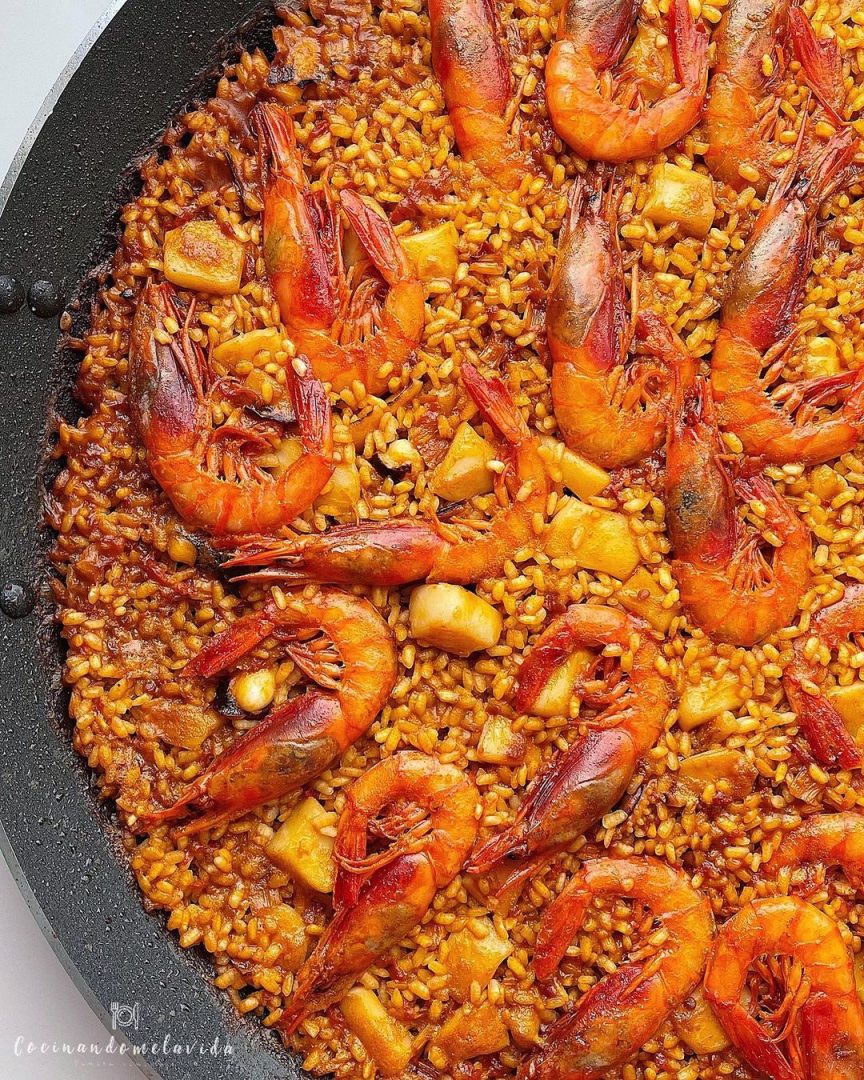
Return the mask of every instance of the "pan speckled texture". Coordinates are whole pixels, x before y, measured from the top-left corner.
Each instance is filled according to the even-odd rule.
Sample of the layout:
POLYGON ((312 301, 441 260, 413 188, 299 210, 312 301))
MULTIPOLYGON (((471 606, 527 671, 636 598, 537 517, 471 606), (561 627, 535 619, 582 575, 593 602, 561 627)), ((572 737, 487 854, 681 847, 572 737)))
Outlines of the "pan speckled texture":
MULTIPOLYGON (((61 683, 61 643, 52 626, 46 559, 50 538, 41 523, 52 414, 75 415, 69 391, 79 356, 58 351, 58 319, 39 320, 25 307, 15 315, 0 318, 0 351, 4 388, 0 398, 0 585, 15 579, 35 587, 34 613, 14 621, 0 614, 0 845, 44 933, 94 1008, 109 1026, 112 1002, 139 1006, 138 1029, 125 1031, 132 1043, 198 1045, 232 1045, 230 1055, 156 1053, 139 1059, 148 1075, 166 1080, 241 1078, 268 1080, 300 1076, 300 1069, 258 1023, 240 1021, 227 999, 209 985, 210 966, 181 950, 165 929, 163 915, 146 915, 128 867, 115 850, 118 836, 107 807, 98 805, 89 787, 86 764, 72 750, 61 683)), ((85 320, 89 303, 88 274, 114 249, 116 210, 135 188, 129 165, 183 106, 213 88, 215 67, 243 41, 267 45, 271 6, 240 0, 128 0, 90 49, 76 57, 78 65, 23 162, 18 158, 0 196, 0 274, 11 274, 26 286, 41 278, 60 284, 66 297, 80 298, 78 319, 85 320)))

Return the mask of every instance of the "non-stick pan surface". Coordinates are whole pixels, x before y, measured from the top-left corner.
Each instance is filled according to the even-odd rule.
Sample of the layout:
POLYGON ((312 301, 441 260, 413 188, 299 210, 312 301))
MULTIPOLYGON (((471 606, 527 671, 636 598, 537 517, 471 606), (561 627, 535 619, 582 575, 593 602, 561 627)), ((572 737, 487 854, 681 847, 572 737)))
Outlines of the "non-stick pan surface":
MULTIPOLYGON (((240 1021, 224 995, 208 984, 212 968, 206 959, 179 949, 161 914, 148 915, 119 848, 119 833, 108 806, 98 804, 85 765, 72 750, 61 679, 62 645, 52 624, 46 553, 51 538, 42 527, 42 501, 52 465, 46 459, 52 416, 76 416, 69 390, 80 355, 58 351, 58 318, 40 319, 25 307, 15 315, 0 317, 0 585, 17 580, 33 590, 34 608, 26 615, 27 595, 0 589, 0 604, 19 618, 0 617, 0 846, 41 928, 93 1007, 110 1027, 113 1003, 118 1037, 150 1048, 138 1061, 149 1075, 167 1080, 266 1080, 301 1076, 297 1065, 256 1021, 240 1021), (215 1041, 230 1054, 207 1052, 215 1041)), ((93 283, 86 278, 115 246, 117 209, 136 188, 130 162, 154 143, 173 115, 214 89, 219 62, 238 49, 239 40, 267 46, 272 11, 249 0, 127 0, 101 34, 84 44, 46 104, 44 122, 28 152, 26 142, 0 192, 0 275, 11 274, 26 287, 40 278, 61 286, 68 303, 79 297, 78 329, 84 328, 93 283)))

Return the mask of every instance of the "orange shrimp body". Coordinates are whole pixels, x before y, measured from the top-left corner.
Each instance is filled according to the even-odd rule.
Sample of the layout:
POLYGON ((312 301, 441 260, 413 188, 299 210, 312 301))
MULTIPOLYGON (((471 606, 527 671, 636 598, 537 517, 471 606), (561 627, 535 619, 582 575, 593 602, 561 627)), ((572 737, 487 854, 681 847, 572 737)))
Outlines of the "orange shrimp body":
POLYGON ((494 0, 429 0, 429 12, 433 70, 444 91, 448 112, 460 152, 466 160, 473 161, 482 172, 506 188, 515 190, 529 170, 512 131, 513 82, 507 55, 501 41, 501 30, 494 0))
POLYGON ((692 621, 714 639, 749 647, 792 621, 809 580, 810 532, 768 481, 759 476, 734 475, 723 459, 710 393, 701 377, 688 387, 676 386, 676 409, 668 433, 666 489, 667 525, 674 555, 672 569, 679 586, 682 603, 692 621), (781 543, 772 551, 770 564, 760 550, 760 536, 750 531, 738 514, 739 501, 762 503, 767 527, 781 543))
POLYGON ((515 552, 536 540, 533 524, 535 515, 544 515, 549 488, 548 474, 535 438, 516 409, 504 384, 497 378, 484 378, 470 364, 462 363, 462 381, 483 416, 500 435, 499 456, 505 460, 505 473, 500 494, 502 504, 486 533, 462 539, 450 526, 409 520, 344 526, 286 543, 269 543, 239 553, 226 566, 269 567, 252 575, 260 579, 296 582, 321 581, 342 584, 394 586, 420 580, 466 584, 499 574, 515 552))
POLYGON ((557 37, 550 50, 545 67, 546 95, 550 117, 557 134, 585 159, 620 163, 650 157, 685 135, 698 122, 707 87, 707 34, 695 23, 686 0, 672 0, 667 31, 671 46, 676 77, 680 85, 668 96, 652 104, 634 101, 634 87, 625 84, 614 96, 611 70, 623 56, 639 11, 637 0, 613 0, 612 4, 594 0, 568 0, 561 13, 557 37))
POLYGON ((768 137, 777 117, 777 101, 769 102, 778 81, 780 66, 776 61, 782 46, 788 38, 810 84, 822 100, 835 104, 843 88, 836 43, 817 42, 805 14, 787 0, 733 0, 726 9, 714 37, 716 52, 704 118, 707 146, 705 161, 714 176, 738 190, 751 185, 761 198, 779 172, 772 162, 779 149, 768 137), (766 76, 764 66, 766 56, 772 59, 772 73, 766 76))
POLYGON ((627 687, 618 687, 611 704, 589 724, 590 731, 557 757, 531 784, 512 824, 480 845, 468 862, 469 872, 484 873, 503 860, 540 856, 565 848, 608 812, 624 794, 641 756, 657 741, 672 703, 669 682, 657 672, 658 648, 644 623, 613 608, 580 604, 572 606, 543 632, 521 666, 514 704, 518 710, 529 711, 553 672, 578 647, 601 649, 613 645, 633 652, 627 687))
POLYGON ((358 380, 373 394, 385 391, 390 378, 399 374, 420 339, 426 317, 423 287, 389 222, 353 191, 342 190, 339 203, 387 290, 383 303, 379 303, 380 282, 367 276, 351 292, 342 259, 342 227, 328 187, 319 195, 312 194, 305 176, 290 115, 277 104, 260 104, 255 111, 260 134, 264 203, 262 227, 265 266, 284 323, 299 352, 308 356, 317 375, 339 390, 358 380))
POLYGON ((477 833, 478 791, 461 769, 419 752, 403 751, 376 763, 349 787, 334 846, 334 858, 338 865, 334 899, 337 913, 297 976, 296 988, 288 1009, 282 1015, 279 1026, 291 1032, 308 1013, 324 1008, 339 997, 356 976, 419 926, 437 891, 447 886, 459 872, 477 833), (370 829, 393 843, 385 852, 367 855, 367 834, 370 829))
MULTIPOLYGON (((799 725, 816 760, 825 765, 847 769, 860 768, 864 765, 864 756, 834 706, 824 693, 820 693, 814 677, 821 671, 821 665, 813 653, 808 654, 807 637, 796 641, 794 658, 784 671, 783 684, 788 699, 796 713, 799 725)), ((864 584, 846 586, 843 598, 814 617, 811 623, 809 637, 815 637, 821 645, 830 650, 838 646, 851 634, 864 631, 864 584)))
POLYGON ((793 887, 798 887, 802 873, 805 888, 813 883, 816 873, 822 873, 835 867, 840 867, 848 880, 859 891, 864 890, 864 813, 848 811, 813 815, 791 831, 782 841, 765 867, 766 873, 776 876, 788 869, 793 875, 793 887))
POLYGON ((191 833, 228 821, 259 805, 279 799, 314 779, 343 751, 365 733, 388 698, 396 679, 396 649, 392 632, 370 602, 334 589, 322 589, 316 596, 280 595, 209 641, 184 670, 188 676, 212 678, 230 669, 239 660, 273 634, 294 643, 287 648, 297 664, 325 689, 308 692, 276 708, 217 757, 171 806, 142 818, 141 824, 145 829, 181 818, 196 804, 198 816, 182 826, 180 832, 191 833), (304 641, 321 632, 331 641, 330 651, 305 649, 304 641))
MULTIPOLYGON (((662 389, 670 383, 666 363, 693 365, 685 351, 656 357, 652 363, 635 358, 625 365, 629 342, 628 316, 621 251, 618 242, 614 194, 596 189, 589 191, 584 181, 574 181, 549 290, 546 321, 547 341, 552 359, 552 396, 555 415, 567 445, 605 467, 614 468, 639 461, 663 444, 668 400, 662 389)), ((659 318, 649 313, 641 313, 636 332, 646 337, 659 318)))
POLYGON ((713 175, 739 190, 747 184, 755 187, 759 196, 764 195, 774 175, 770 162, 778 149, 765 139, 765 126, 774 122, 776 115, 772 110, 765 116, 760 104, 776 82, 776 75, 766 76, 763 70, 764 56, 773 57, 786 31, 791 0, 733 0, 725 11, 715 35, 716 56, 704 118, 708 149, 704 158, 713 175), (760 173, 758 180, 744 180, 739 169, 746 165, 760 173))
POLYGON ((279 480, 242 462, 234 462, 235 478, 225 479, 208 470, 208 455, 215 437, 205 392, 206 362, 199 345, 192 341, 185 324, 168 344, 157 339, 157 331, 164 331, 164 319, 184 320, 172 286, 149 284, 139 302, 131 332, 129 356, 129 407, 153 476, 185 523, 218 536, 235 533, 270 533, 289 523, 310 506, 333 474, 331 408, 324 388, 315 378, 292 371, 288 386, 298 423, 304 452, 279 480))
POLYGON ((864 368, 795 384, 784 402, 772 398, 772 385, 777 373, 776 362, 791 342, 790 336, 811 264, 818 207, 834 188, 856 152, 857 138, 847 129, 833 138, 806 177, 793 162, 758 216, 750 239, 731 276, 722 308, 720 325, 711 360, 711 385, 721 425, 738 436, 747 451, 777 463, 796 461, 815 465, 853 449, 864 431, 864 368), (816 408, 839 399, 846 401, 832 414, 818 418, 816 408))
POLYGON ((721 927, 711 951, 704 982, 705 994, 730 1039, 753 1069, 775 1080, 859 1080, 864 1073, 864 1013, 856 991, 852 959, 835 922, 811 904, 792 896, 751 901, 721 927), (740 1001, 751 965, 767 953, 791 958, 803 969, 800 981, 806 992, 796 994, 790 1017, 784 1026, 786 1055, 781 1048, 779 1040, 768 1033, 740 1001))
POLYGON ((709 900, 694 888, 685 874, 652 857, 643 856, 628 858, 601 858, 586 862, 548 909, 539 928, 533 965, 538 978, 547 979, 555 972, 573 938, 580 930, 593 897, 629 898, 645 906, 653 915, 658 930, 666 930, 666 940, 650 958, 629 962, 603 978, 545 1031, 542 1048, 520 1068, 519 1080, 601 1080, 637 1053, 701 979, 712 941, 714 924, 709 900))

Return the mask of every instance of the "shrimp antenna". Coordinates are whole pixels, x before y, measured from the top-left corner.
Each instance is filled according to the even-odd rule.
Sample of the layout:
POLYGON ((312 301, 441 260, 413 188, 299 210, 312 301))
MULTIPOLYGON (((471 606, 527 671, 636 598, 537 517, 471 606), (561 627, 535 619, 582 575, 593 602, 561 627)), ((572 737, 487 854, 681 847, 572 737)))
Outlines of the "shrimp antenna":
POLYGON ((622 357, 628 355, 636 330, 640 307, 639 286, 639 263, 635 261, 631 268, 630 313, 630 319, 626 334, 621 336, 626 340, 622 340, 622 357))
POLYGON ((559 242, 559 246, 564 243, 568 235, 578 222, 583 214, 588 190, 588 180, 585 175, 579 174, 573 179, 568 196, 568 205, 564 215, 559 242))
POLYGON ((624 191, 624 183, 621 175, 614 166, 608 169, 598 173, 601 187, 601 208, 610 226, 614 227, 617 223, 617 217, 624 191))

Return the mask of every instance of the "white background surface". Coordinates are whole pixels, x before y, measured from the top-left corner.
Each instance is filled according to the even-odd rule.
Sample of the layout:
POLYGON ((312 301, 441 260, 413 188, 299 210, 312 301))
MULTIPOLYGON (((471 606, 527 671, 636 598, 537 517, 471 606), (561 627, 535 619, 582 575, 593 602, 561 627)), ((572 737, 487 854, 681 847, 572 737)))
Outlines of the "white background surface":
MULTIPOLYGON (((142 1073, 128 1060, 54 1053, 16 1054, 16 1044, 36 1043, 105 1044, 110 1037, 69 978, 34 921, 3 860, 0 855, 0 949, 4 974, 0 982, 0 1080, 141 1080, 142 1073)), ((5 174, 18 147, 48 91, 90 28, 111 4, 109 0, 0 0, 0 179, 5 174)))

